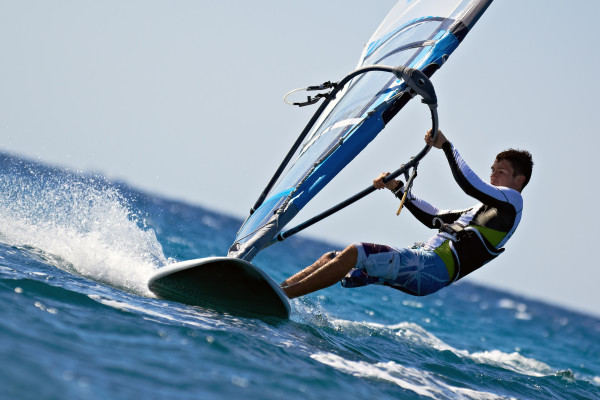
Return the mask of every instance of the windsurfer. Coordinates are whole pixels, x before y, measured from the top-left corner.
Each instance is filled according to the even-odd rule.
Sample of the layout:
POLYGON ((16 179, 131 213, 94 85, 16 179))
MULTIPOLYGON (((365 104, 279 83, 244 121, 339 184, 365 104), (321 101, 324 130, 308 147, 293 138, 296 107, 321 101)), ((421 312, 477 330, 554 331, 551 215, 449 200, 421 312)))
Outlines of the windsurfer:
MULTIPOLYGON (((444 151, 455 179, 463 191, 481 202, 473 207, 460 211, 440 210, 409 193, 406 206, 417 219, 427 226, 438 231, 427 243, 419 243, 409 248, 400 249, 389 246, 367 243, 354 243, 340 252, 331 252, 324 255, 311 265, 284 281, 281 285, 288 297, 295 298, 330 286, 341 280, 344 287, 353 287, 375 284, 386 285, 413 295, 421 296, 433 293, 474 271, 493 259, 503 251, 502 247, 513 234, 520 221, 523 203, 521 193, 531 177, 533 163, 531 155, 528 151, 509 149, 498 154, 493 164, 489 184, 480 179, 468 166, 453 146, 439 130, 435 139, 429 130, 425 136, 426 144, 444 151)), ((381 173, 372 184, 378 189, 388 188, 400 199, 404 193, 403 182, 394 179, 384 184, 384 179, 389 173, 381 173)))

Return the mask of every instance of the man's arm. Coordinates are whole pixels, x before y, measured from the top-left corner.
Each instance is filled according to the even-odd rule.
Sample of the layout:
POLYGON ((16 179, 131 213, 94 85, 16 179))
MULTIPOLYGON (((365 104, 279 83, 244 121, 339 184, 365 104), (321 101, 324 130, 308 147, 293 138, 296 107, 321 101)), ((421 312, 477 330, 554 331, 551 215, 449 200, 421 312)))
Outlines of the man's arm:
MULTIPOLYGON (((414 196, 410 195, 410 199, 405 203, 405 207, 410 211, 413 216, 426 226, 432 229, 436 229, 440 228, 439 223, 434 225, 434 220, 437 218, 441 219, 444 223, 449 224, 454 222, 463 214, 468 210, 441 210, 427 202, 414 196)), ((402 198, 402 194, 398 193, 397 197, 402 198)))
POLYGON ((425 135, 425 140, 427 144, 443 150, 449 163, 454 179, 465 193, 483 203, 498 208, 507 207, 510 203, 505 192, 499 188, 484 181, 476 174, 475 174, 462 158, 451 142, 448 141, 441 131, 439 130, 434 142, 431 130, 425 135))
MULTIPOLYGON (((426 226, 432 229, 439 228, 439 226, 434 225, 434 219, 437 218, 441 219, 445 223, 452 223, 462 215, 465 210, 458 211, 452 210, 441 210, 427 202, 416 197, 411 193, 407 198, 406 207, 411 213, 417 219, 426 226)), ((404 193, 403 182, 394 179, 384 184, 383 180, 390 172, 380 174, 373 182, 374 187, 378 189, 386 188, 393 192, 399 199, 402 199, 404 193)))

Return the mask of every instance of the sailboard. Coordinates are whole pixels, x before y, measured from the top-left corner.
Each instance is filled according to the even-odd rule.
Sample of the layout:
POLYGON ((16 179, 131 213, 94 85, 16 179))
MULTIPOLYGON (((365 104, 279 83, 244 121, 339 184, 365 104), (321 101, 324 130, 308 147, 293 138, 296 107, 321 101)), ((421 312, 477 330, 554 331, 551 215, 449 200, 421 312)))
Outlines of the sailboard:
MULTIPOLYGON (((196 289, 201 280, 191 276, 196 270, 207 268, 205 264, 190 267, 176 285, 160 292, 160 296, 194 304, 204 291, 211 293, 210 305, 227 303, 227 299, 234 299, 242 289, 227 290, 228 282, 235 286, 240 264, 250 265, 268 281, 268 275, 250 263, 260 251, 300 231, 374 191, 372 186, 319 215, 291 229, 283 230, 310 201, 384 129, 387 123, 414 97, 420 96, 431 112, 433 133, 437 132, 437 99, 430 78, 449 58, 490 5, 493 0, 400 0, 392 9, 365 46, 355 70, 339 81, 306 88, 321 91, 318 95, 299 105, 321 104, 287 154, 252 208, 248 217, 240 228, 226 256, 233 262, 220 262, 220 283, 196 289), (193 301, 186 295, 193 291, 193 301), (221 292, 213 290, 215 285, 221 288, 221 292)), ((392 179, 412 169, 414 177, 417 164, 430 150, 427 146, 387 179, 392 179)), ((248 297, 248 307, 260 313, 266 312, 258 302, 248 297)), ((150 289, 156 292, 157 284, 171 274, 166 269, 164 275, 152 281, 150 289)), ((289 306, 287 299, 272 300, 275 304, 280 301, 289 306)))
POLYGON ((172 264, 157 271, 151 277, 148 284, 151 291, 161 298, 172 300, 187 304, 205 307, 238 315, 256 315, 287 319, 290 314, 290 306, 287 297, 281 288, 265 273, 251 263, 238 259, 226 257, 211 257, 194 260, 190 260, 172 264))

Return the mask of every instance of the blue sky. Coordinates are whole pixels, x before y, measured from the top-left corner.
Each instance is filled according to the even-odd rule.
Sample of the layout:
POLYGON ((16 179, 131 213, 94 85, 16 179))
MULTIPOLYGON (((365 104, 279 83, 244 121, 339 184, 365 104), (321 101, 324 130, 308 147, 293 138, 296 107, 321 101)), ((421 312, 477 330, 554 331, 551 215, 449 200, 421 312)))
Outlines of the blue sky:
MULTIPOLYGON (((361 49, 395 2, 344 0, 289 2, 269 0, 220 2, 216 1, 17 1, 0 0, 0 146, 2 150, 83 171, 95 171, 145 190, 204 206, 243 218, 314 109, 295 109, 281 102, 282 96, 291 89, 341 78, 355 68, 361 49)), ((593 35, 600 2, 586 2, 497 0, 434 79, 439 101, 440 126, 475 171, 486 178, 496 153, 508 147, 529 148, 536 164, 531 182, 524 192, 525 205, 522 223, 501 257, 467 279, 541 299, 599 315, 600 264, 593 248, 593 237, 600 223, 595 202, 598 197, 598 181, 593 166, 599 144, 596 125, 598 48, 593 35)), ((298 218, 307 218, 366 187, 379 172, 394 170, 420 149, 429 121, 428 109, 414 101, 298 218)), ((305 235, 345 244, 361 240, 404 246, 428 238, 431 233, 406 213, 396 218, 397 201, 383 191, 305 231, 305 235)), ((455 186, 442 153, 432 151, 420 166, 414 193, 442 208, 464 208, 473 202, 455 186)))

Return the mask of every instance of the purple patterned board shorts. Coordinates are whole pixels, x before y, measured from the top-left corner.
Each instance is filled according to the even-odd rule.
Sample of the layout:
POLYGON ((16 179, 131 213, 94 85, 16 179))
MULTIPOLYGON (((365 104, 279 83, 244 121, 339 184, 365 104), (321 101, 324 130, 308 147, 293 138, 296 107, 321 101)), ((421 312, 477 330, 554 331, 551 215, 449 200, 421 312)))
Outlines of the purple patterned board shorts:
POLYGON ((433 251, 424 249, 416 245, 411 248, 398 249, 390 246, 367 243, 353 243, 358 251, 358 258, 355 266, 342 281, 342 286, 349 288, 374 284, 385 285, 416 296, 422 296, 434 293, 441 289, 450 283, 448 270, 440 257, 433 251))

